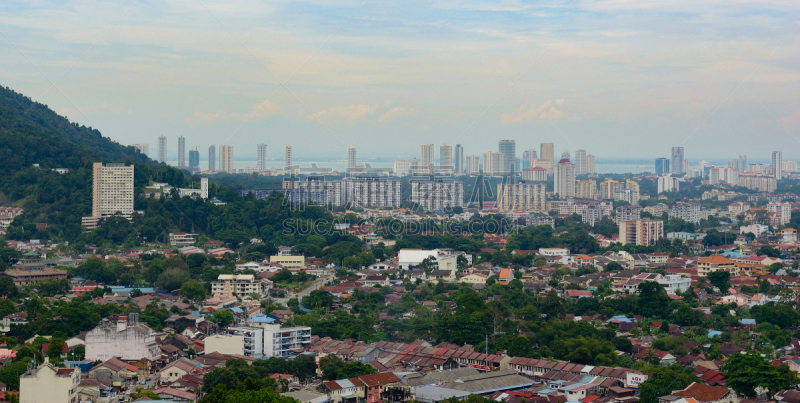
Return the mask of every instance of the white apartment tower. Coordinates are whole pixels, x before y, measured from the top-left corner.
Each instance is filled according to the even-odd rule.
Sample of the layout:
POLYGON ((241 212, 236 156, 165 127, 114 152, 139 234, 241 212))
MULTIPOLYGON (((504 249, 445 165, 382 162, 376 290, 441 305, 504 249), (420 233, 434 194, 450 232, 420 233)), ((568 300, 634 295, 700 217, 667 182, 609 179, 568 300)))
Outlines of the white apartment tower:
POLYGON ((435 180, 411 180, 412 189, 411 196, 411 201, 417 204, 426 210, 442 210, 447 208, 462 207, 464 198, 464 182, 444 179, 437 179, 435 180))
POLYGON ((595 172, 595 156, 592 154, 588 154, 586 157, 586 173, 589 174, 594 174, 595 172))
POLYGON ((466 156, 465 173, 469 175, 478 175, 480 171, 480 157, 474 154, 466 156))
POLYGON ((683 164, 684 156, 684 147, 672 147, 671 161, 672 169, 672 173, 679 174, 684 173, 684 162, 683 164))
POLYGON ((504 184, 500 183, 497 188, 497 205, 501 211, 513 211, 517 210, 532 211, 546 211, 546 185, 541 183, 524 183, 504 184))
POLYGON ((782 151, 773 151, 772 156, 772 164, 775 178, 778 180, 782 179, 782 166, 783 168, 782 159, 782 151))
POLYGON ((291 145, 287 145, 285 151, 285 163, 284 174, 287 175, 291 175, 292 173, 292 147, 291 145))
POLYGON ((456 144, 455 149, 454 165, 454 169, 455 173, 464 173, 464 152, 463 148, 460 144, 456 144))
POLYGON ((230 173, 233 171, 232 161, 233 163, 233 147, 230 145, 221 145, 220 148, 220 171, 230 173))
POLYGON ((434 163, 434 144, 423 144, 420 148, 420 160, 419 162, 420 168, 425 170, 425 172, 430 172, 431 167, 434 163))
POLYGON ((185 148, 185 137, 183 136, 179 136, 178 141, 178 167, 180 168, 184 168, 186 167, 185 162, 185 157, 186 153, 185 148))
POLYGON ((576 178, 575 169, 575 165, 568 159, 563 159, 554 167, 554 194, 558 196, 559 198, 564 199, 575 197, 575 182, 576 178))
POLYGON ((554 161, 554 143, 540 143, 540 149, 539 158, 545 160, 551 161, 551 165, 554 161))
POLYGON ((208 170, 214 172, 212 171, 216 171, 216 148, 213 144, 209 147, 208 162, 208 170))
POLYGON ((101 219, 112 216, 118 213, 125 217, 130 217, 133 212, 134 186, 134 166, 126 166, 122 164, 111 164, 93 163, 92 216, 82 218, 82 224, 86 230, 95 228, 101 219))
POLYGON ((410 165, 408 160, 399 159, 394 161, 394 166, 393 170, 395 175, 399 177, 410 175, 409 174, 410 165))
POLYGON ((258 144, 257 167, 258 171, 263 171, 267 170, 267 145, 262 143, 263 144, 258 144))
POLYGON ((645 218, 640 220, 630 221, 624 221, 619 223, 619 242, 622 244, 634 244, 642 246, 648 246, 659 239, 663 238, 663 222, 659 220, 652 220, 645 218))
POLYGON ((576 150, 575 155, 576 175, 582 175, 588 173, 587 164, 587 155, 586 150, 576 150))
POLYGON ((160 163, 165 163, 167 160, 167 138, 162 135, 158 137, 158 156, 157 161, 160 163))
POLYGON ((443 144, 440 148, 440 171, 447 173, 453 172, 452 155, 452 147, 447 144, 443 144))
POLYGON ((357 158, 356 147, 352 145, 348 147, 347 154, 348 160, 347 158, 348 163, 347 168, 348 168, 348 172, 351 172, 357 165, 357 158))

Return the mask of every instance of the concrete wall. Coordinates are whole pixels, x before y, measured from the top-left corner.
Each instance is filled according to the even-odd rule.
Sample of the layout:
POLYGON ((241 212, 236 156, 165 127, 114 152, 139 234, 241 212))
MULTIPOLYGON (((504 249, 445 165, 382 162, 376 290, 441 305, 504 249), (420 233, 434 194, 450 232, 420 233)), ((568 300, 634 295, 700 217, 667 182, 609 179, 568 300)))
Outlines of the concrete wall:
POLYGON ((120 357, 124 360, 138 360, 142 358, 147 358, 153 360, 159 358, 161 354, 152 331, 144 325, 128 327, 123 326, 119 327, 113 325, 107 326, 99 326, 88 333, 85 339, 86 359, 93 361, 97 360, 104 361, 114 357, 120 357))
MULTIPOLYGON (((54 403, 75 403, 77 400, 77 388, 80 376, 77 374, 58 376, 53 368, 43 364, 33 374, 20 376, 20 403, 39 403, 43 402, 54 403)), ((74 370, 79 373, 79 369, 74 370)))
POLYGON ((205 339, 205 353, 217 352, 224 354, 237 354, 242 355, 244 352, 244 336, 240 335, 214 335, 205 339))

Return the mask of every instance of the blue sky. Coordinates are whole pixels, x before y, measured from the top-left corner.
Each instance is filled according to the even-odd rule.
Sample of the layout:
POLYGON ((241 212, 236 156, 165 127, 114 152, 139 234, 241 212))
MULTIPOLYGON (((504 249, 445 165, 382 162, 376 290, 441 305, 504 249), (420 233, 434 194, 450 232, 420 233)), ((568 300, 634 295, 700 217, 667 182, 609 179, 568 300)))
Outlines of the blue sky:
POLYGON ((270 158, 281 158, 285 145, 292 145, 296 157, 345 157, 347 145, 357 145, 360 157, 416 157, 421 143, 461 143, 469 155, 497 149, 498 139, 516 139, 518 151, 553 141, 557 151, 584 149, 600 158, 649 158, 668 155, 671 146, 683 145, 690 161, 747 154, 750 158, 767 158, 772 150, 784 150, 784 159, 797 159, 800 142, 800 1, 678 0, 477 1, 473 0, 387 1, 129 0, 125 1, 6 1, 0 4, 0 83, 46 104, 74 121, 99 128, 105 135, 125 144, 148 142, 154 154, 157 135, 165 134, 174 150, 180 135, 203 152, 209 144, 231 144, 237 156, 255 155, 255 143, 268 143, 270 158))

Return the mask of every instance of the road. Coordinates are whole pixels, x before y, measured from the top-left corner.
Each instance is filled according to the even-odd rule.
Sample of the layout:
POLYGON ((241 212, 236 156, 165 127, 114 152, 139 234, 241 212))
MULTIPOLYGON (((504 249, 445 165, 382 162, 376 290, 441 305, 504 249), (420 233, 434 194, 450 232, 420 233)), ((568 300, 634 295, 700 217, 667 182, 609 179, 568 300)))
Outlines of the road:
POLYGON ((332 275, 328 275, 328 276, 315 280, 308 286, 304 289, 297 293, 292 294, 285 298, 269 297, 269 299, 279 304, 286 305, 288 301, 293 298, 296 298, 300 301, 305 296, 309 295, 313 291, 318 289, 325 283, 332 280, 335 277, 332 275))

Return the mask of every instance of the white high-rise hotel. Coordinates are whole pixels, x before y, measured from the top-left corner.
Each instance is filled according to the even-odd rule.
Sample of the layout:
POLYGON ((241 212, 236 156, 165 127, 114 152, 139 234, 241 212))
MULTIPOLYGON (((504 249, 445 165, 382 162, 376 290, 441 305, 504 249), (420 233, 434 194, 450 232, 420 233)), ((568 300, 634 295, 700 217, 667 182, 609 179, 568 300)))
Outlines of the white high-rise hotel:
POLYGON ((782 179, 782 166, 783 168, 782 159, 782 151, 774 151, 772 154, 772 164, 774 172, 774 177, 778 180, 782 179))
POLYGON ((167 140, 165 136, 162 135, 158 137, 158 151, 157 160, 160 164, 166 162, 167 158, 167 140))
POLYGON ((220 171, 224 172, 229 173, 233 172, 233 168, 232 164, 233 158, 233 147, 230 145, 221 145, 220 148, 220 171))
POLYGON ((103 164, 98 162, 93 164, 92 216, 82 218, 82 223, 85 229, 90 230, 96 227, 100 220, 114 215, 118 213, 125 217, 129 218, 133 212, 134 184, 134 166, 126 166, 122 164, 103 164))
POLYGON ((575 197, 575 165, 567 159, 562 159, 554 168, 554 192, 559 198, 564 199, 575 197))

